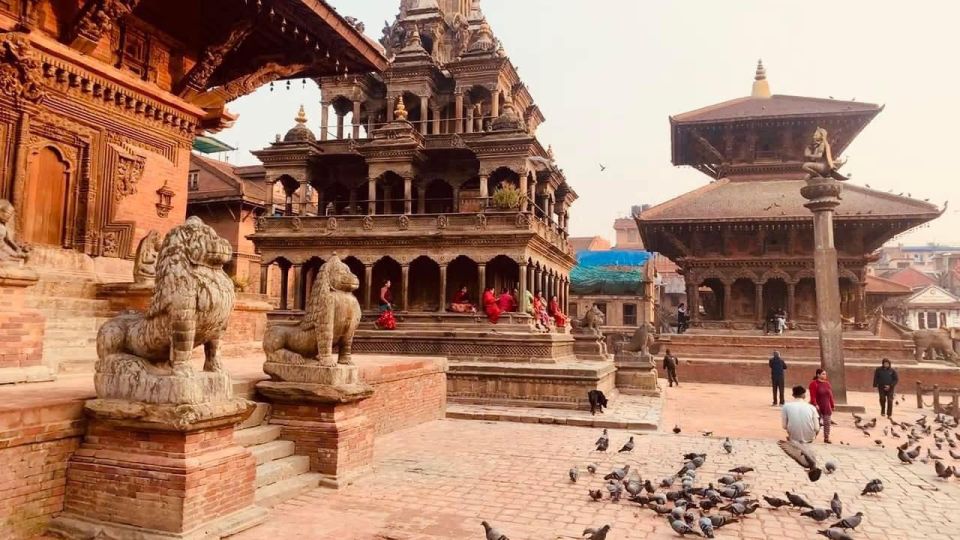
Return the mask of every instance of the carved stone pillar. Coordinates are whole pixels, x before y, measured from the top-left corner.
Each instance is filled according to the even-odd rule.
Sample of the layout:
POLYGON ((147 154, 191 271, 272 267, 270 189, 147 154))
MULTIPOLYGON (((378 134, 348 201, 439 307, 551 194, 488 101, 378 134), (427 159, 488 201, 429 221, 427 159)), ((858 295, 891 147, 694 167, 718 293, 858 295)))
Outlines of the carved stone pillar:
POLYGON ((368 215, 376 215, 376 178, 369 178, 368 181, 368 212, 367 210, 368 215))
POLYGON ((401 303, 403 311, 409 311, 409 306, 408 302, 409 294, 409 264, 403 264, 401 267, 401 285, 402 289, 401 294, 401 303))
POLYGON ((429 96, 420 96, 420 112, 421 116, 420 125, 420 132, 424 135, 428 134, 429 116, 429 96))
POLYGON ((722 304, 723 311, 722 315, 724 320, 729 321, 733 319, 733 315, 732 308, 733 304, 731 296, 732 296, 732 284, 728 282, 723 283, 724 290, 723 305, 722 304))
POLYGON ((413 180, 412 177, 404 177, 404 214, 408 214, 408 215, 412 213, 412 184, 413 180))
POLYGON ((371 309, 372 303, 372 292, 374 288, 373 277, 373 263, 364 263, 364 280, 365 288, 364 309, 368 310, 371 309))
POLYGON ((463 133, 464 119, 464 104, 462 91, 457 91, 455 94, 455 133, 463 133))
POLYGON ((500 114, 499 91, 495 90, 492 92, 491 107, 491 118, 494 119, 498 118, 500 114))
POLYGON ((687 283, 687 297, 688 313, 691 323, 695 325, 700 323, 700 311, 699 284, 695 284, 687 283))
POLYGON ((531 288, 531 293, 536 297, 537 292, 541 291, 541 280, 542 270, 538 268, 534 268, 534 277, 533 282, 531 288))
POLYGON ((858 324, 862 324, 866 322, 866 299, 865 292, 866 282, 855 284, 856 305, 855 322, 858 324))
MULTIPOLYGON (((485 199, 489 196, 488 175, 484 174, 479 174, 480 190, 480 197, 485 199)), ((485 200, 482 202, 486 202, 485 200)))
POLYGON ((763 290, 763 284, 756 281, 755 286, 755 317, 757 322, 762 323, 764 320, 763 290))
POLYGON ((436 135, 441 133, 441 110, 438 106, 431 109, 432 115, 432 129, 431 127, 432 134, 436 135))
POLYGON ((529 189, 528 184, 527 174, 520 174, 519 189, 522 195, 520 209, 522 212, 526 212, 528 209, 528 201, 527 194, 529 189))
POLYGON ((355 139, 359 139, 360 135, 360 129, 361 123, 360 119, 361 109, 361 101, 358 100, 353 102, 352 121, 352 137, 355 139))
POLYGON ((261 295, 266 295, 268 291, 269 264, 261 264, 260 273, 260 277, 259 290, 261 295))
POLYGON ((301 264, 292 264, 293 276, 293 309, 298 310, 303 309, 303 299, 304 295, 302 290, 304 281, 302 273, 303 268, 301 264))
POLYGON ((796 311, 796 299, 795 295, 796 283, 794 282, 787 282, 787 300, 788 320, 795 317, 796 311))
POLYGON ((330 103, 327 101, 321 101, 321 129, 320 138, 322 142, 328 140, 329 124, 329 113, 330 103))
POLYGON ((522 313, 526 311, 527 307, 526 300, 526 296, 525 292, 527 288, 527 280, 528 264, 522 262, 519 266, 519 275, 518 294, 519 298, 516 298, 517 305, 519 306, 518 310, 522 313))
POLYGON ((448 262, 442 261, 439 266, 440 268, 440 277, 439 300, 438 312, 444 312, 446 308, 447 271, 448 262))
POLYGON ((460 211, 460 190, 459 186, 452 188, 453 202, 453 206, 452 210, 455 214, 460 211))
POLYGON ((341 141, 344 137, 344 125, 345 115, 340 113, 339 111, 335 111, 337 117, 336 134, 336 138, 341 141))
POLYGON ((482 295, 486 287, 486 263, 478 263, 478 280, 479 284, 478 295, 478 305, 480 305, 480 300, 482 300, 482 295))
POLYGON ((474 109, 473 105, 466 111, 466 133, 473 133, 474 129, 474 109))
POLYGON ((280 266, 280 296, 279 309, 284 310, 288 309, 288 294, 289 266, 280 266))
POLYGON ((426 182, 421 181, 418 189, 417 198, 417 214, 426 214, 426 182))
POLYGON ((354 213, 357 207, 356 191, 357 187, 354 187, 349 190, 348 200, 349 210, 344 213, 350 214, 354 213))
POLYGON ((392 96, 388 95, 386 102, 386 122, 389 123, 394 121, 394 112, 397 102, 398 96, 392 96))

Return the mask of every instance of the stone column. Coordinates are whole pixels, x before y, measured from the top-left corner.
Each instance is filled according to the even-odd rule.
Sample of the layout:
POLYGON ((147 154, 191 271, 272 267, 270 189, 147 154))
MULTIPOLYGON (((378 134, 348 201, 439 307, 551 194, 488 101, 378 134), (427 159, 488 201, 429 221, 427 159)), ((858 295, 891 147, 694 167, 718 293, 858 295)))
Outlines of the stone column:
POLYGON ((732 308, 733 304, 731 296, 732 296, 732 284, 727 282, 723 283, 724 290, 723 307, 722 305, 723 311, 722 315, 724 320, 729 321, 733 319, 732 308))
POLYGON ((294 294, 293 303, 293 309, 298 310, 303 309, 303 301, 304 295, 302 290, 304 281, 303 270, 302 264, 292 264, 293 276, 293 290, 294 294))
POLYGON ((858 324, 862 324, 866 322, 866 299, 865 292, 866 282, 855 284, 856 305, 855 322, 858 324))
POLYGON ((495 119, 499 117, 500 113, 499 92, 495 90, 492 94, 491 105, 491 119, 495 119))
POLYGON ((821 366, 828 371, 834 393, 835 401, 839 404, 847 404, 840 309, 840 301, 837 253, 834 244, 833 217, 835 209, 840 203, 841 184, 834 179, 810 179, 805 186, 801 188, 801 195, 809 201, 805 205, 814 215, 814 259, 817 306, 817 321, 821 353, 821 366))
POLYGON ((478 279, 479 283, 478 298, 478 306, 482 298, 482 294, 486 287, 486 263, 478 263, 478 279))
POLYGON ((787 282, 787 300, 788 320, 795 317, 796 309, 796 299, 795 295, 796 283, 794 282, 787 282))
POLYGON ((353 139, 359 139, 360 135, 360 128, 361 101, 353 101, 352 122, 352 135, 353 139))
POLYGON ((466 113, 466 133, 473 133, 474 129, 474 107, 470 106, 466 113))
POLYGON ((348 198, 349 211, 345 212, 347 214, 352 214, 355 210, 357 206, 356 196, 356 192, 357 188, 353 187, 354 188, 350 188, 348 198))
POLYGON ((519 266, 518 298, 516 300, 519 312, 524 313, 527 307, 526 302, 526 297, 525 293, 527 286, 527 279, 528 263, 521 263, 519 266))
POLYGON ((389 123, 394 121, 394 111, 396 107, 397 103, 397 96, 389 96, 388 94, 386 102, 386 122, 389 123))
POLYGON ((700 311, 699 284, 691 284, 687 283, 687 300, 688 312, 691 324, 699 324, 700 320, 700 311))
POLYGON ((417 195, 417 213, 422 214, 426 214, 426 182, 421 180, 419 187, 417 195))
POLYGON ((438 106, 431 109, 431 111, 433 116, 432 121, 432 126, 431 130, 434 135, 441 133, 441 110, 438 106))
POLYGON ((408 214, 408 215, 412 213, 412 187, 413 177, 404 177, 404 214, 408 214))
POLYGON ((452 194, 453 198, 452 205, 453 206, 452 211, 457 214, 460 210, 460 190, 459 186, 452 188, 452 194))
POLYGON ((259 290, 261 295, 265 295, 268 294, 268 286, 269 270, 270 264, 261 264, 260 273, 260 279, 259 290))
POLYGON ((542 270, 538 268, 534 268, 534 277, 533 282, 531 286, 531 292, 535 297, 537 292, 541 290, 541 278, 542 270))
POLYGON ((280 297, 279 310, 285 310, 288 308, 288 289, 289 271, 289 267, 284 266, 280 266, 280 279, 281 277, 280 286, 280 297))
POLYGON ((340 113, 339 111, 335 111, 337 117, 336 134, 336 138, 341 141, 344 137, 344 119, 345 115, 340 113))
POLYGON ((420 115, 421 113, 420 130, 421 134, 425 135, 428 134, 429 116, 429 96, 420 96, 420 115))
POLYGON ((528 190, 528 183, 527 174, 521 174, 519 184, 519 190, 523 196, 521 202, 520 211, 525 212, 528 210, 529 202, 527 198, 528 190))
POLYGON ((438 311, 442 313, 446 308, 446 300, 447 276, 447 262, 441 262, 439 266, 440 270, 439 306, 438 311))
POLYGON ((755 281, 755 300, 756 298, 755 307, 756 314, 755 312, 756 321, 760 323, 764 321, 763 289, 763 284, 755 281))
POLYGON ((365 279, 365 287, 364 309, 368 310, 371 309, 372 303, 372 292, 374 288, 373 279, 373 264, 369 263, 364 263, 365 279))
MULTIPOLYGON (((484 174, 479 174, 480 190, 480 197, 485 199, 489 196, 488 175, 484 174)), ((486 200, 483 201, 485 204, 486 200)))
POLYGON ((402 289, 401 294, 401 304, 403 311, 409 311, 409 306, 408 302, 409 294, 409 264, 401 264, 401 283, 402 289))
POLYGON ((376 215, 376 178, 368 178, 368 215, 376 215))
POLYGON ((330 103, 326 101, 321 101, 321 127, 320 140, 324 141, 328 140, 329 122, 329 113, 330 103))
POLYGON ((568 278, 564 284, 564 312, 565 314, 569 313, 569 293, 570 283, 568 278))
POLYGON ((462 91, 455 91, 455 133, 463 133, 464 119, 464 103, 462 91))

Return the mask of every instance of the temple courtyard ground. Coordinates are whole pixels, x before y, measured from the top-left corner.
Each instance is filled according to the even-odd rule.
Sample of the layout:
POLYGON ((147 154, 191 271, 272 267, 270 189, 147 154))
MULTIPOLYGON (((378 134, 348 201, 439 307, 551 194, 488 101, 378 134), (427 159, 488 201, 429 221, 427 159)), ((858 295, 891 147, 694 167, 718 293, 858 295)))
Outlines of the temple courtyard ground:
MULTIPOLYGON (((768 388, 684 383, 680 388, 665 388, 663 400, 620 396, 657 410, 645 412, 644 419, 661 418, 659 431, 610 429, 611 453, 593 451, 600 429, 578 426, 451 419, 431 422, 377 439, 374 469, 351 485, 338 491, 318 488, 274 507, 266 523, 231 538, 238 540, 279 539, 335 539, 424 540, 484 538, 481 520, 490 521, 511 539, 548 540, 579 537, 585 527, 613 526, 607 539, 677 538, 664 517, 627 500, 593 502, 586 490, 603 488, 602 474, 626 463, 654 482, 679 470, 684 452, 707 452, 706 464, 698 472, 698 484, 713 481, 734 466, 749 465, 757 470, 745 476, 753 496, 774 495, 784 498, 785 489, 801 494, 818 507, 827 507, 835 491, 844 503, 844 516, 864 511, 863 524, 850 536, 865 539, 944 539, 960 537, 960 479, 943 481, 935 477, 933 464, 900 465, 894 446, 905 439, 886 438, 881 430, 889 424, 882 419, 869 437, 853 427, 851 414, 835 415, 834 445, 816 444, 816 452, 822 461, 833 460, 838 472, 809 483, 802 470, 779 450, 775 441, 782 437, 778 408, 771 407, 768 388), (860 495, 863 486, 873 478, 881 479, 886 489, 878 495, 860 495), (636 436, 636 448, 630 453, 614 454, 630 435, 636 436), (735 447, 729 456, 720 448, 724 436, 730 436, 735 447), (577 465, 580 481, 571 484, 567 471, 577 465), (596 476, 586 472, 589 462, 599 465, 596 476), (671 433, 675 425, 681 426, 681 434, 671 433)), ((834 520, 819 524, 794 509, 772 510, 765 505, 742 522, 717 530, 717 538, 768 539, 824 538, 815 532, 834 520)), ((908 395, 893 415, 899 421, 912 421, 921 416, 913 396, 908 395)), ((849 402, 866 406, 868 419, 878 414, 874 394, 853 393, 849 402)), ((960 464, 948 456, 946 445, 940 453, 947 464, 960 464)), ((640 405, 621 407, 635 412, 640 405)))

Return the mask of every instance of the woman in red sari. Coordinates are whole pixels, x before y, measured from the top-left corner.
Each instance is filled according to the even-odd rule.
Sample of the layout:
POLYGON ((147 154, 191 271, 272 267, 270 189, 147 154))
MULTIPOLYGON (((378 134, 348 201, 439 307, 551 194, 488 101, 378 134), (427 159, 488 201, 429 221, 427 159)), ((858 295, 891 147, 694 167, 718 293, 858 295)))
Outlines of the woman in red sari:
POLYGON ((450 307, 450 312, 467 313, 475 312, 476 308, 469 302, 468 290, 466 286, 462 286, 454 295, 450 307))
POLYGON ((556 294, 551 299, 549 303, 549 314, 553 316, 555 323, 555 325, 559 328, 565 327, 567 319, 565 315, 561 312, 556 294))
POLYGON ((487 315, 488 319, 491 323, 496 324, 499 318, 501 313, 493 287, 488 287, 484 292, 482 298, 482 303, 484 310, 487 315))
POLYGON ((391 282, 386 280, 380 290, 379 307, 380 314, 374 325, 379 329, 392 330, 396 328, 396 321, 393 312, 392 301, 391 282))
POLYGON ((542 292, 537 292, 533 302, 533 308, 536 321, 545 329, 549 329, 549 317, 542 292))

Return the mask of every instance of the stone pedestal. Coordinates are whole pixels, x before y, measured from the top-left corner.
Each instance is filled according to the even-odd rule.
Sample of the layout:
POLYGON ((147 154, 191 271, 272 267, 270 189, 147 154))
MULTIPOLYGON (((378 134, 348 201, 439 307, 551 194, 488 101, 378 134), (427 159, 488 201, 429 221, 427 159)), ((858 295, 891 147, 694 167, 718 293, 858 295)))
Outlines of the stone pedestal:
POLYGON ((0 384, 9 383, 47 381, 55 379, 58 370, 56 365, 45 365, 43 359, 43 346, 45 318, 38 310, 28 308, 25 303, 29 290, 38 280, 37 274, 29 268, 11 264, 0 264, 0 384))
POLYGON ((574 339, 574 352, 577 358, 581 360, 587 360, 606 361, 611 360, 607 350, 606 342, 603 335, 587 331, 575 330, 571 333, 574 339))
POLYGON ((206 540, 226 537, 261 523, 266 517, 267 511, 254 505, 255 460, 249 450, 233 442, 234 427, 253 411, 253 403, 242 399, 191 405, 157 405, 109 399, 87 401, 84 409, 89 421, 84 441, 68 463, 64 511, 50 526, 50 532, 70 539, 106 538, 120 540, 206 540))
POLYGON ((615 364, 617 368, 616 379, 616 386, 620 393, 631 395, 659 396, 661 394, 654 360, 652 356, 638 352, 619 351, 615 356, 615 364))
POLYGON ((148 308, 155 289, 155 284, 153 280, 143 282, 109 283, 97 284, 97 296, 108 301, 112 312, 117 313, 127 310, 144 311, 148 308))
POLYGON ((317 363, 293 364, 278 362, 266 362, 263 369, 274 380, 258 382, 256 391, 271 403, 271 424, 282 426, 281 439, 294 441, 296 455, 307 455, 310 459, 310 469, 323 475, 322 485, 341 487, 347 485, 370 468, 373 460, 374 425, 361 406, 361 402, 373 395, 373 388, 361 381, 357 366, 322 366, 317 363))

